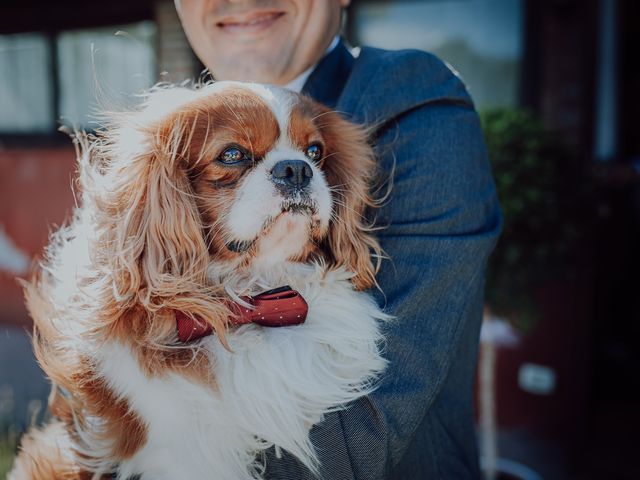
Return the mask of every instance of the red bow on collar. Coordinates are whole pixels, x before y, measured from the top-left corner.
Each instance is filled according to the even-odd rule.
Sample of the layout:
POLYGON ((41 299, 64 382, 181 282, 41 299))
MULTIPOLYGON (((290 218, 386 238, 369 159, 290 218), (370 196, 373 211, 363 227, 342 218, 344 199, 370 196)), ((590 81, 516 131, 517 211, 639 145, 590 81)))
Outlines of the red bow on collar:
MULTIPOLYGON (((228 305, 234 314, 230 321, 231 325, 240 325, 252 323, 267 327, 280 327, 301 324, 306 320, 308 306, 305 300, 297 291, 293 290, 287 285, 252 296, 245 296, 240 298, 254 308, 249 308, 229 300, 228 305)), ((190 342, 211 334, 213 330, 210 324, 197 318, 192 318, 179 311, 175 312, 178 336, 182 343, 190 342)))

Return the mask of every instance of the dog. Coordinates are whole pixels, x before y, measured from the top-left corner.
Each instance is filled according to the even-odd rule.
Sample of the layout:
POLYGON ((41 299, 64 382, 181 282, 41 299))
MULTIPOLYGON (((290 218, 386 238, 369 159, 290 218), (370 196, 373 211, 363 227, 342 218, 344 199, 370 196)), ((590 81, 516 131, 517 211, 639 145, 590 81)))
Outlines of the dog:
POLYGON ((77 134, 79 203, 70 222, 53 235, 37 274, 25 286, 26 303, 34 322, 34 351, 53 386, 49 404, 53 419, 45 427, 25 434, 10 480, 107 478, 248 480, 263 478, 266 449, 287 450, 316 474, 320 469, 308 431, 326 415, 373 391, 385 367, 382 329, 388 317, 365 290, 373 287, 382 252, 364 212, 378 205, 370 192, 377 165, 366 131, 310 99, 277 87, 231 82, 216 82, 194 88, 154 88, 140 109, 114 115, 92 136, 77 134))

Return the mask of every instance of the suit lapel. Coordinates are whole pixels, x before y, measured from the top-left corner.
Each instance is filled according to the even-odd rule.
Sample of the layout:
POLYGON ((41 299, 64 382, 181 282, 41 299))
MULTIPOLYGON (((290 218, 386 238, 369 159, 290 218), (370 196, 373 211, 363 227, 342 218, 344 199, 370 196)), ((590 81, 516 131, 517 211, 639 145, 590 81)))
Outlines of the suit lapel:
POLYGON ((333 50, 321 60, 306 82, 302 91, 318 101, 331 108, 335 108, 341 95, 344 86, 351 72, 354 62, 354 58, 341 40, 333 50))

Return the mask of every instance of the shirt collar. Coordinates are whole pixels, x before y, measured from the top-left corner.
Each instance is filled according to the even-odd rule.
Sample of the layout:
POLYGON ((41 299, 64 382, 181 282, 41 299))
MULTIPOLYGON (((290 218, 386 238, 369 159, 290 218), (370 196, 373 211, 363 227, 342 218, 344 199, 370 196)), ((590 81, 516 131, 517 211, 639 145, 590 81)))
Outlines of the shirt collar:
MULTIPOLYGON (((290 82, 285 85, 284 88, 300 93, 312 71, 316 68, 317 64, 316 63, 290 82)), ((332 52, 338 44, 340 39, 338 35, 336 35, 325 53, 325 56, 332 52)))

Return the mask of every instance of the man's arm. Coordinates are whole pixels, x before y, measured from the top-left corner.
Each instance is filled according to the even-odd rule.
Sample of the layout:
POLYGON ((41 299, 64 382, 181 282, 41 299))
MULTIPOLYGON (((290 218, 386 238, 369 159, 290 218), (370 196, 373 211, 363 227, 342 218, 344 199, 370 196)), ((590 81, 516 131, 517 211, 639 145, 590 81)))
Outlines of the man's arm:
MULTIPOLYGON (((395 478, 422 478, 415 475, 428 473, 435 478, 471 478, 477 475, 471 399, 481 315, 485 263, 499 232, 500 215, 478 119, 467 95, 456 98, 430 100, 386 123, 379 133, 377 144, 382 169, 389 173, 395 163, 395 175, 392 197, 378 214, 378 225, 389 225, 378 234, 382 245, 391 260, 385 260, 378 279, 384 295, 376 293, 379 301, 396 319, 386 330, 385 357, 391 362, 378 390, 340 412, 331 414, 312 430, 311 437, 322 464, 323 479, 386 479, 393 468, 395 478)), ((288 455, 279 461, 269 457, 267 478, 315 478, 288 455)))

